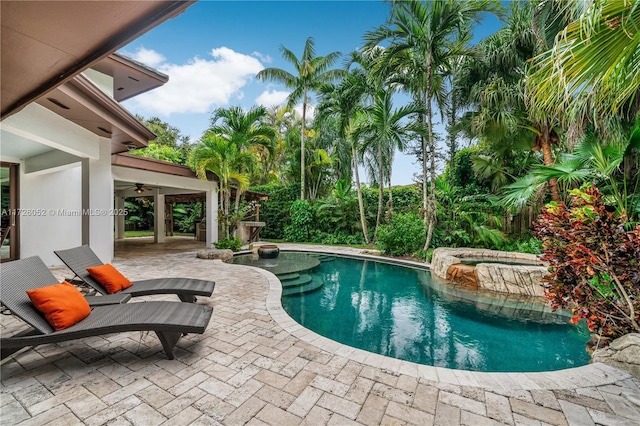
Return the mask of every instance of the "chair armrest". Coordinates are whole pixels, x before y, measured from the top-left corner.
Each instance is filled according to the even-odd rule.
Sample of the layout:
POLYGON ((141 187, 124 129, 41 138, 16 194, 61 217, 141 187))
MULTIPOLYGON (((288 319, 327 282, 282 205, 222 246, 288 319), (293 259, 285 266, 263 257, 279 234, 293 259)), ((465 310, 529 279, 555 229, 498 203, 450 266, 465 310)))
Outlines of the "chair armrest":
POLYGON ((131 294, 110 294, 112 295, 92 296, 85 296, 85 298, 91 307, 98 306, 110 305, 115 304, 123 304, 128 302, 131 298, 131 294))

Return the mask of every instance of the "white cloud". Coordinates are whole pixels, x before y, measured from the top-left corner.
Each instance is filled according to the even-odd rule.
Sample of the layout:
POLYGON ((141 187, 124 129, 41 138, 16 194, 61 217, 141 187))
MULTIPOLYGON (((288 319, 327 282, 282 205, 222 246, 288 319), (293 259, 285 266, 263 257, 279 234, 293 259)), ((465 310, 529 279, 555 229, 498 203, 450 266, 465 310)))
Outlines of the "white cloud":
POLYGON ((132 99, 135 104, 146 111, 163 115, 169 115, 175 113, 207 113, 213 105, 221 106, 227 105, 232 96, 243 97, 241 89, 264 67, 256 58, 236 52, 226 47, 222 47, 211 50, 212 59, 204 59, 197 57, 182 65, 178 64, 164 63, 157 65, 158 70, 169 75, 169 81, 163 86, 138 96, 132 99))
POLYGON ((266 63, 272 63, 273 60, 271 56, 267 54, 268 55, 265 55, 257 51, 254 51, 251 55, 259 59, 260 59, 261 62, 266 63))
POLYGON ((165 62, 166 58, 160 53, 156 51, 142 47, 140 47, 136 52, 130 55, 133 59, 151 67, 156 67, 165 62))
POLYGON ((271 90, 267 89, 258 96, 255 100, 258 105, 263 105, 269 107, 275 105, 280 105, 285 103, 288 96, 289 96, 290 92, 275 90, 276 89, 271 90))

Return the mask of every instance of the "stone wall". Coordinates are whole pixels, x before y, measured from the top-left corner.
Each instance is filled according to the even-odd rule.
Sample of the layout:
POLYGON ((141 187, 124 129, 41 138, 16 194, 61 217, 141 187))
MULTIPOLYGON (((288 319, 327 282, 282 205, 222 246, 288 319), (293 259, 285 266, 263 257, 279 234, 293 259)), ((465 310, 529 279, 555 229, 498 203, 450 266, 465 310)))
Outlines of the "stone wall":
POLYGON ((469 277, 469 265, 460 265, 463 259, 479 259, 483 261, 475 266, 475 276, 477 288, 498 292, 544 297, 544 292, 541 283, 542 277, 548 273, 547 268, 541 264, 536 255, 531 254, 469 248, 437 248, 434 252, 431 263, 431 271, 440 278, 454 277, 460 275, 456 269, 461 268, 465 269, 465 277, 469 277), (511 265, 500 263, 491 263, 503 261, 526 263, 531 263, 531 265, 511 265))
POLYGON ((636 333, 632 333, 621 337, 613 341, 607 347, 595 351, 592 355, 592 361, 605 363, 628 371, 637 378, 640 378, 640 334, 636 333))

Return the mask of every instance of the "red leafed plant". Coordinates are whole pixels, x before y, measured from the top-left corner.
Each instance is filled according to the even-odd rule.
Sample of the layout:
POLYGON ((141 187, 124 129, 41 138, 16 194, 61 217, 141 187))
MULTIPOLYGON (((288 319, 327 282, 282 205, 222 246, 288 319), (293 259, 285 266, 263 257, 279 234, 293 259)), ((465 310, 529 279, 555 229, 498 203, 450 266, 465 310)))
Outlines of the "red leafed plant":
POLYGON ((615 214, 615 209, 604 205, 600 191, 594 186, 590 185, 571 191, 570 208, 563 203, 549 203, 534 224, 535 235, 543 241, 543 253, 540 258, 548 263, 550 273, 543 278, 546 294, 554 310, 561 308, 571 309, 573 315, 571 322, 576 323, 582 318, 586 319, 590 331, 606 337, 615 338, 631 332, 640 333, 640 224, 630 230, 625 216, 615 214))

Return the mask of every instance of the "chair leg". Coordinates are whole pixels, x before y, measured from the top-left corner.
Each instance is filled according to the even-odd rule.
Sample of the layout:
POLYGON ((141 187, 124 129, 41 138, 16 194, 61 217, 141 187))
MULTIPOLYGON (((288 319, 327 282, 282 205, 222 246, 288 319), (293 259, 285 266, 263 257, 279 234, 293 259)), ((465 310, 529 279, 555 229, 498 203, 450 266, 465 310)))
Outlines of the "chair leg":
POLYGON ((179 340, 182 335, 181 332, 156 331, 157 336, 161 342, 168 359, 172 360, 175 359, 174 352, 173 354, 173 349, 179 340))
MULTIPOLYGON (((22 345, 6 347, 10 345, 8 343, 4 343, 0 349, 0 361, 11 355, 26 347, 22 345)), ((32 328, 29 329, 24 330, 12 336, 13 337, 21 337, 32 336, 41 334, 32 328)), ((10 338, 6 339, 9 340, 10 338)))
POLYGON ((178 295, 178 296, 182 302, 195 303, 196 301, 196 296, 191 295, 179 294, 178 295))

